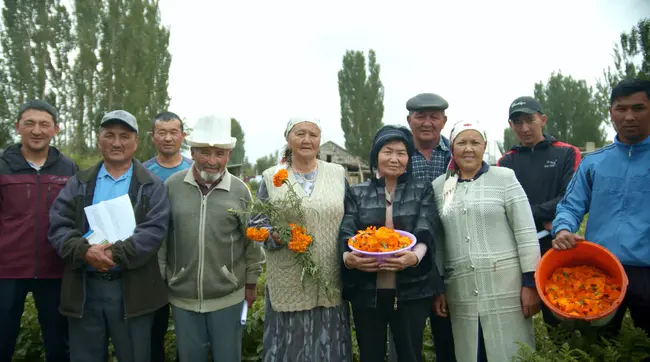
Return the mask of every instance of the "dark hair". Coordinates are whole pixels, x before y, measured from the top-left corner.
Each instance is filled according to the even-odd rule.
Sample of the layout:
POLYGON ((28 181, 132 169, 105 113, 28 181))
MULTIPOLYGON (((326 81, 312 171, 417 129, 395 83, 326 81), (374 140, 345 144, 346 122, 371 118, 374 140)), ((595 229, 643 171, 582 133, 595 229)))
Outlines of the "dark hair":
POLYGON ((374 137, 369 162, 371 177, 375 177, 375 173, 378 168, 378 156, 380 151, 386 144, 394 141, 398 141, 405 144, 409 158, 405 174, 410 174, 412 167, 412 157, 415 152, 415 147, 412 133, 408 128, 396 125, 387 125, 379 129, 374 137))
POLYGON ((29 110, 35 110, 42 111, 46 112, 52 116, 54 124, 56 125, 58 121, 57 120, 58 113, 55 107, 54 107, 47 102, 39 99, 34 99, 36 100, 31 100, 26 102, 20 106, 17 118, 17 123, 24 113, 29 110))
POLYGON ((181 132, 185 131, 184 130, 184 125, 182 119, 176 114, 172 112, 166 111, 157 114, 154 118, 152 124, 152 132, 155 131, 155 126, 158 121, 163 122, 175 120, 179 120, 180 124, 181 132))
POLYGON ((635 93, 644 92, 650 100, 650 80, 644 80, 637 78, 628 78, 630 79, 625 79, 616 84, 616 85, 612 90, 610 98, 610 106, 614 104, 615 100, 620 97, 626 97, 631 95, 635 93))

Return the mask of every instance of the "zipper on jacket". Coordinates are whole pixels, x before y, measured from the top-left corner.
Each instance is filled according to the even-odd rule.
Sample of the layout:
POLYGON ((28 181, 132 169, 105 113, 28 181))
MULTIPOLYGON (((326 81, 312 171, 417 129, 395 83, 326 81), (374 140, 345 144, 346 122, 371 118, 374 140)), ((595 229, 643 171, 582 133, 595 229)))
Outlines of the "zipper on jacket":
MULTIPOLYGON (((397 311, 398 305, 398 300, 397 295, 395 295, 394 300, 394 311, 397 311)), ((396 292, 397 294, 397 289, 396 292)))
POLYGON ((197 271, 198 275, 197 288, 199 305, 198 306, 198 311, 201 312, 202 310, 203 294, 203 284, 204 264, 205 254, 204 256, 205 242, 205 226, 206 216, 205 214, 207 195, 203 195, 200 189, 199 191, 201 195, 200 220, 199 226, 198 265, 197 271))
POLYGON ((38 279, 38 269, 39 239, 40 235, 39 230, 40 232, 39 222, 41 217, 40 202, 40 170, 36 170, 36 200, 37 206, 36 204, 35 227, 35 236, 36 234, 35 243, 35 252, 34 256, 35 260, 34 265, 34 279, 38 279))

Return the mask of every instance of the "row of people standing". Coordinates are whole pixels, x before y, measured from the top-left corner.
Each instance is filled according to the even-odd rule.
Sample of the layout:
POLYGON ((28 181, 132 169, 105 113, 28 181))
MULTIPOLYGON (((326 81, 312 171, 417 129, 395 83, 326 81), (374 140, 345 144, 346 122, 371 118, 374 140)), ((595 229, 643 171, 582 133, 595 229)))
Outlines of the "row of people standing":
MULTIPOLYGON (((301 185, 314 213, 307 226, 316 233, 320 260, 327 262, 326 272, 335 280, 342 280, 342 294, 332 299, 313 286, 309 293, 297 292, 299 278, 273 236, 264 244, 268 257, 267 295, 263 356, 264 361, 351 361, 350 318, 345 300, 350 301, 363 361, 385 355, 386 325, 390 324, 399 361, 420 360, 423 325, 432 309, 453 332, 433 331, 439 361, 501 360, 515 353, 515 340, 530 344, 534 339, 530 319, 539 305, 531 274, 540 251, 534 233, 549 229, 553 221, 554 248, 563 249, 576 245, 574 233, 584 213, 590 210, 599 221, 587 224, 588 237, 607 246, 620 258, 631 276, 627 301, 636 325, 648 330, 646 285, 648 270, 643 258, 648 249, 643 243, 650 225, 640 208, 645 196, 642 179, 647 176, 650 91, 647 81, 623 81, 611 93, 611 114, 618 131, 615 142, 580 164, 578 151, 541 133, 547 117, 533 99, 517 99, 509 109, 510 124, 521 142, 498 163, 516 172, 482 163, 486 134, 476 122, 463 122, 455 126, 449 141, 439 135, 446 121, 446 101, 432 94, 418 95, 407 104, 410 129, 387 126, 376 135, 370 159, 376 174, 367 182, 349 187, 341 167, 317 160, 321 126, 313 119, 292 120, 285 131, 287 149, 284 167, 291 167, 290 177, 301 185), (421 241, 417 248, 381 265, 347 252, 347 238, 366 225, 384 225, 413 230, 421 241), (417 180, 418 170, 433 167, 436 154, 453 154, 450 170, 433 182, 417 180), (622 234, 611 224, 622 217, 633 220, 638 232, 622 234), (451 351, 437 341, 454 337, 456 348, 451 351), (504 319, 516 326, 517 334, 499 327, 504 319), (618 163, 627 165, 624 175, 612 174, 618 163), (533 179, 534 171, 543 173, 543 183, 533 179), (508 291, 507 295, 491 295, 495 289, 508 291), (609 231, 605 240, 593 230, 609 231), (561 199, 556 216, 552 205, 561 199), (620 207, 601 207, 604 201, 620 207), (606 195, 620 193, 615 201, 606 195)), ((242 327, 236 315, 238 301, 252 302, 263 259, 261 250, 243 235, 244 227, 225 212, 230 207, 243 207, 250 194, 241 181, 227 172, 225 165, 236 140, 229 136, 229 122, 207 125, 189 140, 194 166, 174 152, 171 144, 183 138, 182 121, 168 114, 154 120, 152 134, 161 154, 147 166, 169 177, 166 183, 132 158, 137 146, 137 121, 124 110, 106 114, 97 140, 104 160, 89 170, 78 171, 74 163, 48 144, 58 129, 56 109, 38 100, 21 107, 16 124, 22 143, 6 149, 0 161, 1 210, 0 241, 0 281, 4 297, 0 303, 2 362, 11 360, 26 294, 31 291, 35 297, 48 361, 67 361, 66 327, 69 322, 72 360, 105 361, 109 335, 121 361, 155 361, 150 343, 155 319, 166 321, 172 303, 181 360, 207 360, 208 346, 228 360, 240 360, 242 327), (131 196, 138 224, 134 237, 111 245, 90 246, 85 238, 87 229, 82 207, 124 194, 131 196), (48 218, 42 217, 55 199, 48 218), (218 225, 201 221, 219 219, 218 225), (220 135, 207 129, 221 129, 220 135)), ((274 168, 266 171, 258 195, 271 201, 282 191, 269 187, 274 168)))

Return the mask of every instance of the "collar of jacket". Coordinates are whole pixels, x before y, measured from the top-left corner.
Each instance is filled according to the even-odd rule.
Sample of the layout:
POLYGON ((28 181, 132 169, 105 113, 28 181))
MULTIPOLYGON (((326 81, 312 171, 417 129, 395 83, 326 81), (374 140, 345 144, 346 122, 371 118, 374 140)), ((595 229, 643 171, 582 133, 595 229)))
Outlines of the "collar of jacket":
MULTIPOLYGON (((20 150, 23 144, 17 143, 18 144, 11 145, 6 148, 2 154, 2 158, 9 166, 13 171, 15 171, 32 168, 27 161, 23 155, 20 150)), ((48 146, 48 155, 46 160, 41 169, 47 168, 58 161, 60 157, 60 151, 52 146, 48 146)))
POLYGON ((552 144, 552 143, 557 141, 554 137, 548 134, 544 133, 544 140, 538 143, 533 147, 529 147, 520 145, 516 145, 511 148, 512 151, 521 152, 528 152, 540 150, 549 148, 552 144))
POLYGON ((640 151, 644 151, 650 149, 650 136, 648 136, 642 141, 631 145, 629 144, 624 143, 619 140, 618 133, 615 138, 614 143, 616 147, 623 148, 626 152, 631 150, 632 149, 640 151))
MULTIPOLYGON (((229 192, 231 184, 231 175, 226 168, 223 175, 221 180, 213 189, 221 189, 229 192)), ((188 169, 185 177, 183 182, 196 186, 198 189, 199 185, 194 176, 193 170, 194 166, 193 164, 190 169, 188 169)))
MULTIPOLYGON (((140 162, 135 159, 132 159, 133 165, 133 175, 138 184, 143 185, 153 183, 153 180, 150 173, 140 162)), ((103 163, 103 161, 101 161, 93 166, 87 169, 79 171, 77 174, 77 179, 81 182, 85 183, 94 182, 103 163)))
MULTIPOLYGON (((397 182, 396 184, 400 184, 405 183, 408 181, 409 177, 408 172, 404 172, 403 174, 398 177, 397 182)), ((383 177, 378 178, 374 177, 372 177, 371 181, 380 186, 384 186, 385 188, 385 178, 383 177)))

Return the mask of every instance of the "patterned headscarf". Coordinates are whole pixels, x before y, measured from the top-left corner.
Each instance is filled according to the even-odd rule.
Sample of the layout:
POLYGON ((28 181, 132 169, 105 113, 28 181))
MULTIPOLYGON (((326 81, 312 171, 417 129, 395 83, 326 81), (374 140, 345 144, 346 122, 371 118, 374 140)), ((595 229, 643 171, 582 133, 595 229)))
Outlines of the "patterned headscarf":
POLYGON ((453 201, 453 199, 459 176, 459 167, 455 160, 453 153, 453 144, 456 137, 462 132, 468 130, 473 130, 479 132, 485 141, 487 141, 486 133, 482 126, 478 122, 468 121, 461 121, 456 123, 452 129, 450 137, 450 142, 452 153, 451 159, 449 163, 443 188, 443 207, 442 212, 444 216, 449 212, 450 206, 453 201))

